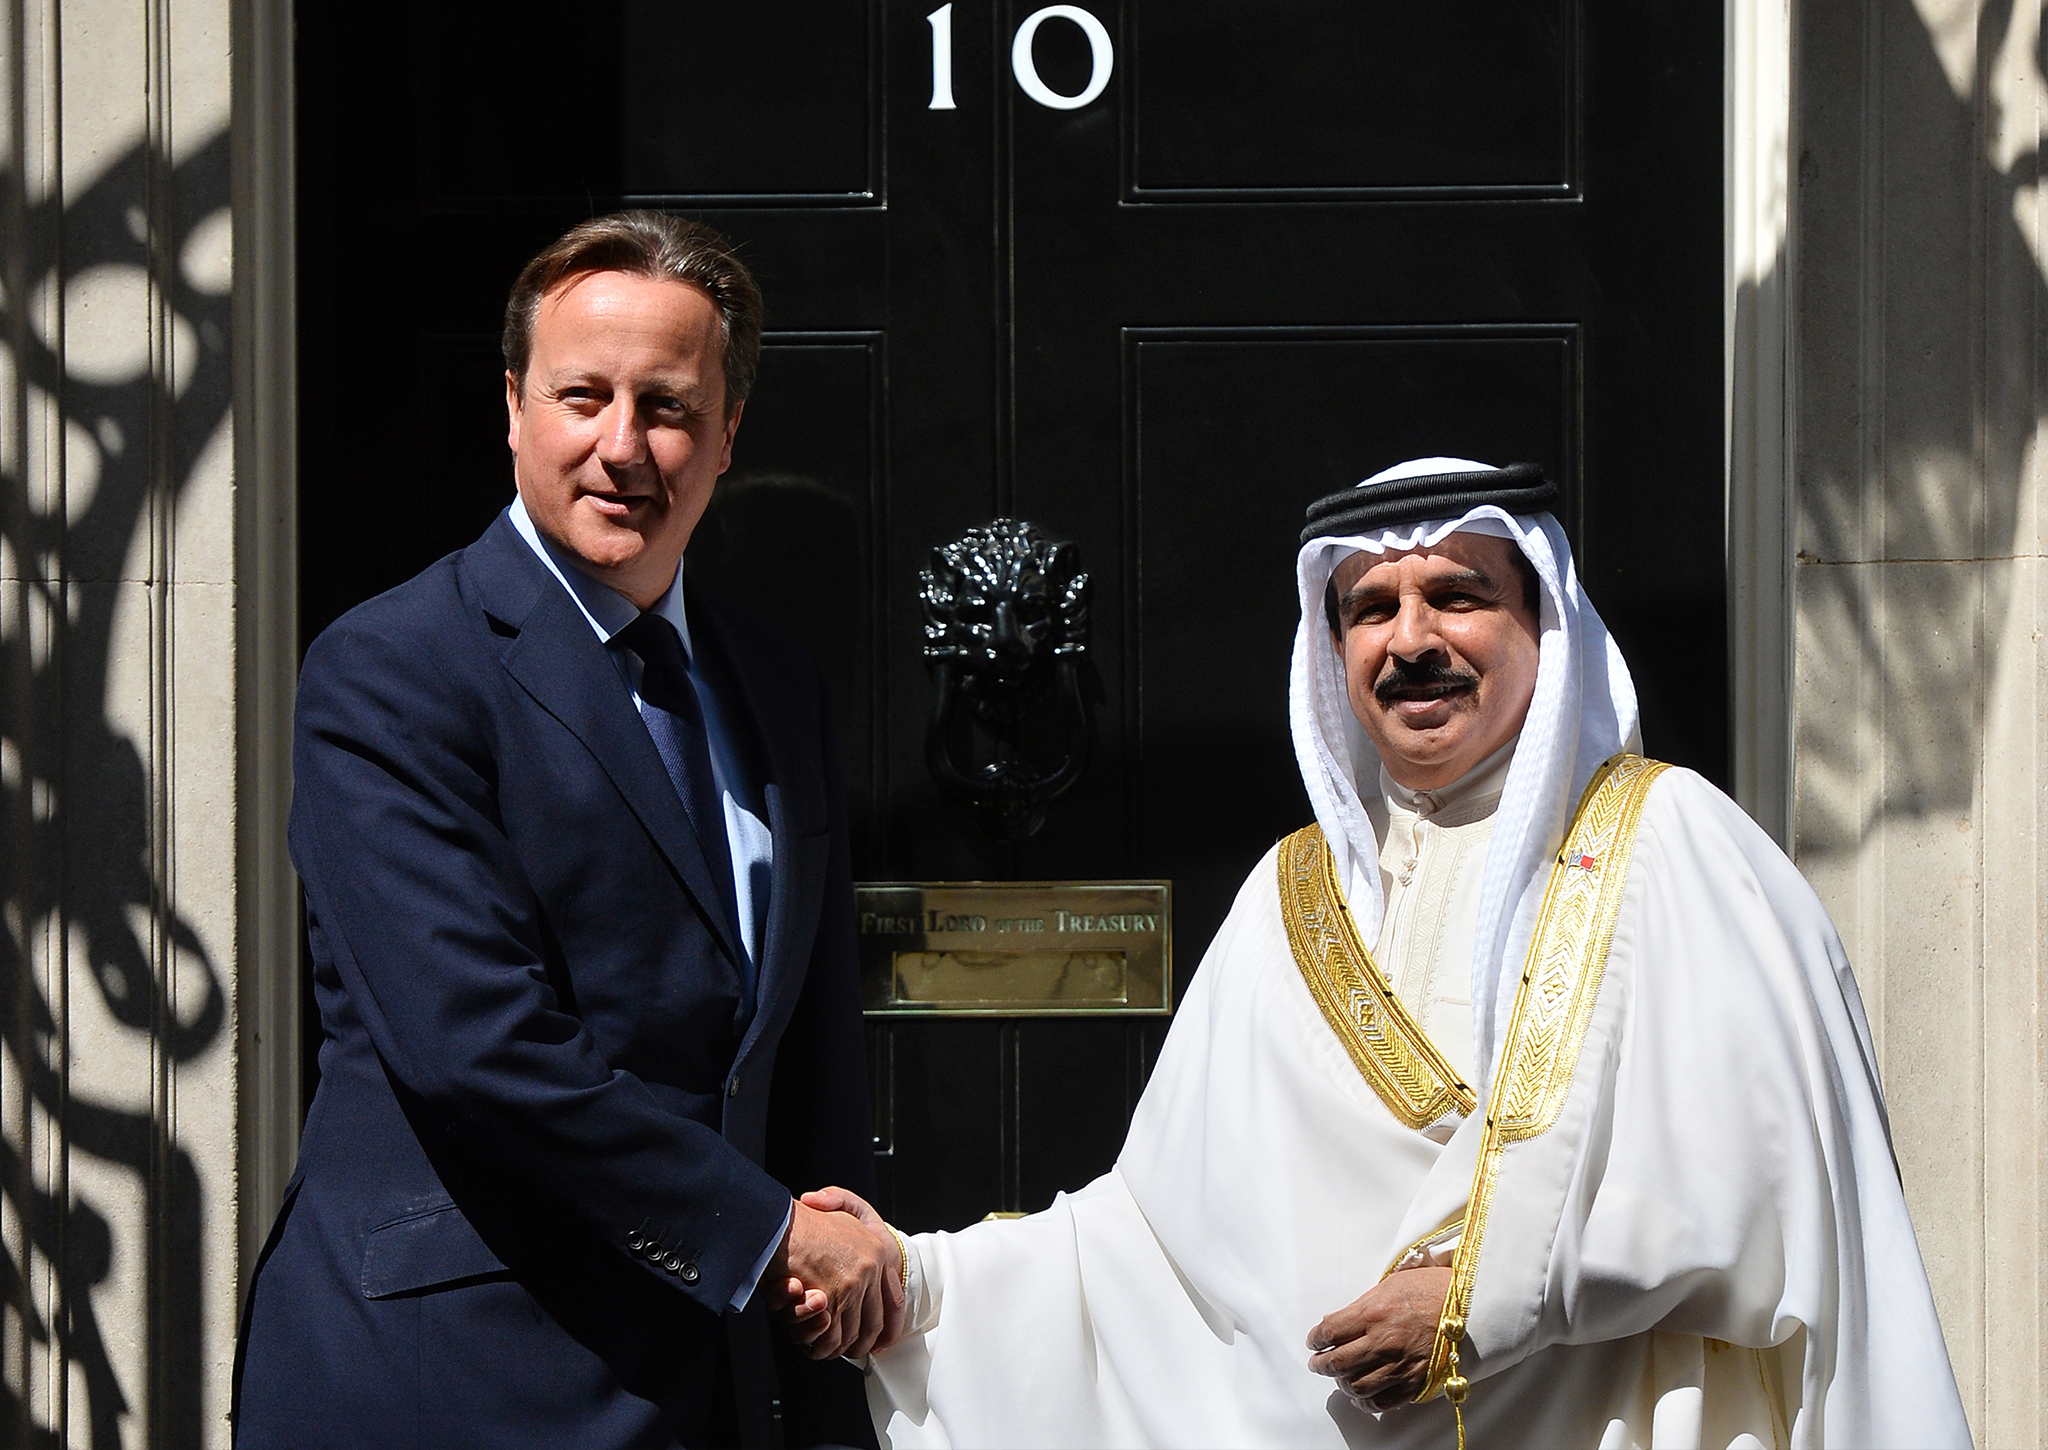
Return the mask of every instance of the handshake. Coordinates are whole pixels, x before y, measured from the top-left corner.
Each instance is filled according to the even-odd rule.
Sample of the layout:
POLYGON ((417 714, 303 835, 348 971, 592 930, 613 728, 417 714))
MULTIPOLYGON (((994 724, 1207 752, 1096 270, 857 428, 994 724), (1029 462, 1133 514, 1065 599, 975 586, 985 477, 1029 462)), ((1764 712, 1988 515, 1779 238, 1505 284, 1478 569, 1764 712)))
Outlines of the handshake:
POLYGON ((794 1341, 813 1359, 862 1358, 902 1337, 907 1316, 905 1251, 896 1234, 868 1203, 849 1191, 834 1187, 808 1192, 795 1202, 787 1235, 762 1277, 762 1288, 772 1291, 769 1303, 794 1341))

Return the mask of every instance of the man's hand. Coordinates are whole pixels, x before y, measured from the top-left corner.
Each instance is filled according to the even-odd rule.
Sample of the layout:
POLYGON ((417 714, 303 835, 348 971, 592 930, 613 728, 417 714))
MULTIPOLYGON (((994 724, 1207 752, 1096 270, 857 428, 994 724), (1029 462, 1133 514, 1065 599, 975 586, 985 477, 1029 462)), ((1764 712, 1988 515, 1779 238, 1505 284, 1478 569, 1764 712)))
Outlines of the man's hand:
POLYGON ((1350 1305, 1325 1317, 1309 1334, 1310 1369, 1336 1378, 1347 1397, 1364 1409, 1385 1411, 1413 1401, 1426 1383, 1431 1352, 1452 1276, 1450 1269, 1433 1267, 1396 1271, 1350 1305))
POLYGON ((812 1358, 863 1357, 900 1334, 904 1311, 900 1262, 894 1237, 866 1204, 850 1193, 843 1196, 864 1211, 876 1227, 871 1228, 850 1209, 839 1211, 810 1206, 824 1195, 810 1194, 794 1205, 788 1234, 763 1279, 783 1283, 787 1300, 783 1314, 792 1334, 812 1358))

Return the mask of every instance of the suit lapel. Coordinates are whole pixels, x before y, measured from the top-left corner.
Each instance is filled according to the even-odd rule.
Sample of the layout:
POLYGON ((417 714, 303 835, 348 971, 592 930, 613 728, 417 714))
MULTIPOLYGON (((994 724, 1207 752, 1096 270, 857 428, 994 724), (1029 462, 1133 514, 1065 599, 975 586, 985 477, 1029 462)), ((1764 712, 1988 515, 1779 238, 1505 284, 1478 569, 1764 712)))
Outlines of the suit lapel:
POLYGON ((502 642, 502 663, 518 684, 587 748, 678 875, 734 964, 742 961, 736 925, 729 919, 698 837, 611 658, 566 590, 552 577, 503 514, 468 553, 476 559, 480 601, 487 612, 517 632, 502 642))
POLYGON ((743 1054, 764 1031, 778 1027, 802 986, 802 969, 814 938, 830 840, 824 832, 798 832, 799 804, 790 795, 815 773, 816 766, 794 758, 790 732, 775 702, 765 697, 763 682, 731 649, 714 611, 685 575, 685 591, 693 645, 716 653, 719 671, 737 697, 725 705, 731 729, 751 731, 760 748, 754 755, 765 775, 760 785, 773 845, 767 920, 761 936, 756 988, 756 1010, 742 1047, 743 1054))
POLYGON ((802 971, 815 935, 830 838, 823 834, 797 835, 791 828, 786 794, 773 782, 764 790, 774 844, 767 929, 764 935, 757 990, 758 1006, 742 1047, 743 1055, 763 1032, 773 1026, 778 1032, 802 987, 802 971))

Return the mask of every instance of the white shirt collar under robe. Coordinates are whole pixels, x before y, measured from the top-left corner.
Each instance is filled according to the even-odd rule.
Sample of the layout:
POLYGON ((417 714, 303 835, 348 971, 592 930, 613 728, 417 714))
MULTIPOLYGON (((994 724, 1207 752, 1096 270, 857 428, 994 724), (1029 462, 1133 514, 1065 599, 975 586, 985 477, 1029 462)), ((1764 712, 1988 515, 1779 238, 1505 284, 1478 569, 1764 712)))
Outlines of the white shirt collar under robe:
MULTIPOLYGON (((1465 1081, 1474 1081, 1470 974, 1487 849, 1514 750, 1512 740, 1451 785, 1429 792, 1409 791, 1380 768, 1380 795, 1364 802, 1381 844, 1378 866, 1385 908, 1373 954, 1399 1000, 1465 1081)), ((1447 1136, 1448 1124, 1432 1129, 1431 1136, 1447 1136)))

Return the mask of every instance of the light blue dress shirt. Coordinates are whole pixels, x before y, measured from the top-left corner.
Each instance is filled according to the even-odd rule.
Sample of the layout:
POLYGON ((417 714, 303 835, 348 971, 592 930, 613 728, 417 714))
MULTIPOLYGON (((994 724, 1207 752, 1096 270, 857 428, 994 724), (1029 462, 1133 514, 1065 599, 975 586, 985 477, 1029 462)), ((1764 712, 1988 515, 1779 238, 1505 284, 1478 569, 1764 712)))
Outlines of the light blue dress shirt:
MULTIPOLYGON (((689 660, 689 672, 703 710, 715 787, 722 801, 732 864, 742 946, 753 966, 756 983, 768 910, 773 854, 772 834, 766 822, 759 782, 749 780, 717 697, 699 672, 685 611, 682 570, 680 563, 674 581, 651 609, 675 626, 689 660)), ((602 643, 635 620, 641 612, 630 600, 584 573, 569 557, 538 533, 521 499, 516 496, 508 512, 516 530, 568 593, 602 643)), ((630 649, 607 650, 642 716, 646 708, 638 690, 643 664, 630 649)), ((790 1222, 787 1213, 782 1227, 735 1294, 731 1307, 739 1311, 748 1301, 790 1222)))

